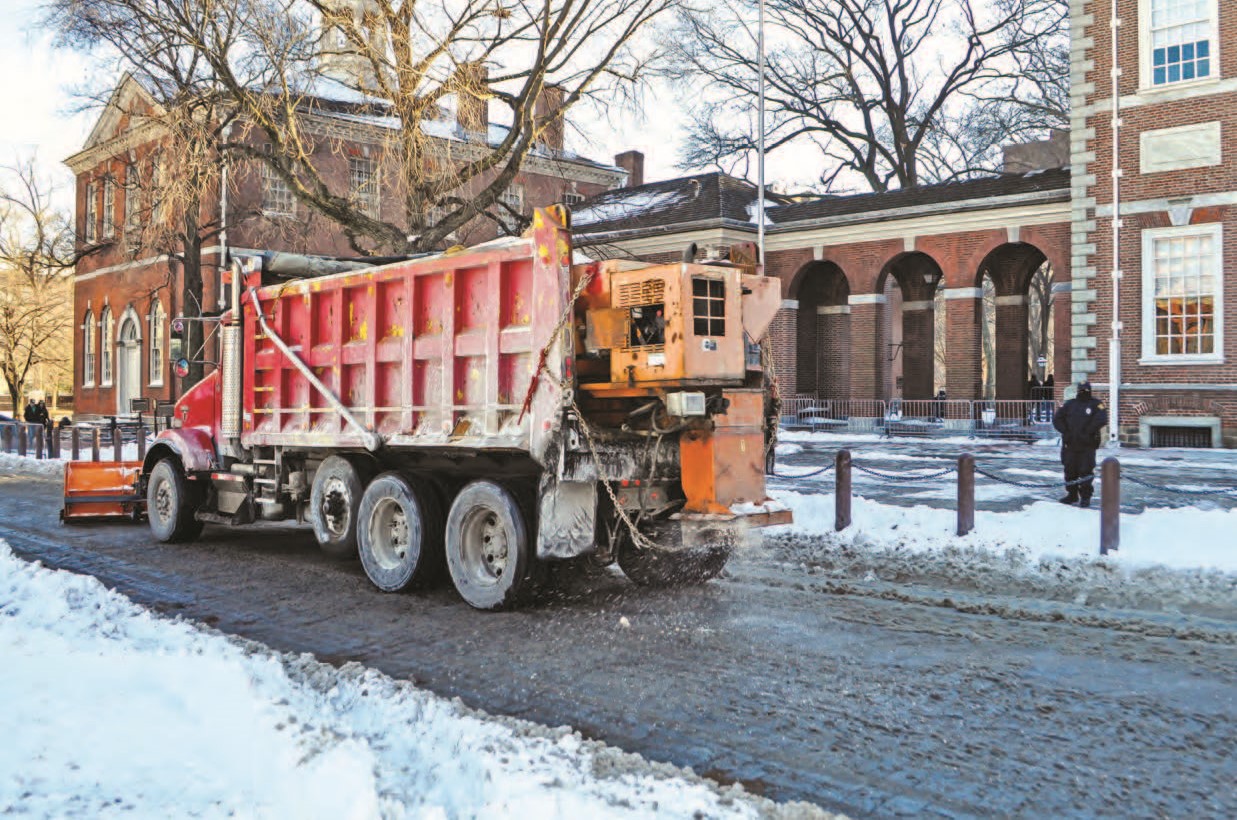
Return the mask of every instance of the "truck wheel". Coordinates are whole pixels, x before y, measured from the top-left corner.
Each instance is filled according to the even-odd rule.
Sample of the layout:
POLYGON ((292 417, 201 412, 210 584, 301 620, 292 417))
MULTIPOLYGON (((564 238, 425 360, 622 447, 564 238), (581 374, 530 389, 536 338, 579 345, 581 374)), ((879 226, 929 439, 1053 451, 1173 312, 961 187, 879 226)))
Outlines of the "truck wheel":
POLYGON ((358 514, 364 488, 363 476, 358 466, 348 459, 334 454, 321 463, 315 474, 311 490, 310 509, 311 523, 320 548, 325 554, 338 558, 347 558, 357 554, 357 528, 358 514))
POLYGON ((637 548, 625 536, 620 546, 616 560, 627 577, 637 585, 653 587, 685 586, 701 584, 719 575, 729 558, 730 550, 724 547, 706 547, 664 552, 637 548))
POLYGON ((169 543, 190 541, 200 536, 204 523, 195 519, 196 499, 180 466, 172 459, 163 459, 156 464, 147 482, 147 514, 150 528, 155 537, 161 541, 169 543))
POLYGON ((533 559, 528 527, 522 507, 510 490, 494 482, 479 479, 465 486, 455 498, 446 523, 445 543, 447 564, 454 586, 468 604, 480 610, 496 610, 513 606, 530 585, 533 559))
POLYGON ((397 592, 427 580, 435 566, 441 563, 443 527, 441 509, 432 490, 419 482, 409 481, 395 473, 385 473, 374 480, 364 492, 358 512, 358 541, 360 558, 365 572, 374 585, 386 592, 397 592))

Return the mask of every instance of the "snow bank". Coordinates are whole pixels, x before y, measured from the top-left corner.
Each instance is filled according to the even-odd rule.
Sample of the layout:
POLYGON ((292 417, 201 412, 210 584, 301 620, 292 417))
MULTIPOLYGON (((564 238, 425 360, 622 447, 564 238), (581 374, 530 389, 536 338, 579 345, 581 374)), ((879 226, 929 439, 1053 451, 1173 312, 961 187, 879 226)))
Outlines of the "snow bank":
MULTIPOLYGON (((778 441, 825 444, 866 443, 907 443, 914 442, 913 438, 896 436, 892 438, 876 433, 834 433, 812 430, 778 429, 778 441)), ((990 446, 1007 445, 1012 444, 1008 439, 974 438, 964 436, 932 436, 922 439, 927 444, 957 444, 990 446)))
POLYGON ((97 580, 22 562, 0 541, 0 712, 0 814, 14 809, 36 816, 95 816, 128 813, 142 816, 365 817, 636 817, 751 816, 784 810, 734 787, 726 788, 579 737, 567 729, 548 730, 520 721, 490 718, 353 663, 340 669, 208 632, 188 622, 161 619, 101 585, 97 580))
POLYGON ((0 475, 37 475, 58 476, 63 474, 64 459, 47 459, 41 460, 28 456, 22 456, 10 453, 0 453, 0 475))
MULTIPOLYGON (((908 508, 883 504, 858 497, 852 498, 852 527, 835 534, 833 493, 807 494, 791 491, 772 491, 773 498, 793 509, 795 524, 769 530, 770 534, 829 535, 840 544, 907 550, 916 553, 931 553, 958 547, 973 547, 1000 554, 1014 548, 1029 561, 1098 559, 1100 515, 1097 508, 1085 510, 1052 502, 1038 502, 1016 512, 976 512, 976 529, 964 538, 956 535, 956 514, 954 510, 917 506, 908 508)), ((1121 548, 1106 559, 1131 568, 1160 566, 1172 569, 1198 569, 1237 573, 1237 545, 1231 533, 1237 532, 1237 510, 1189 508, 1148 509, 1141 513, 1121 516, 1121 548)))

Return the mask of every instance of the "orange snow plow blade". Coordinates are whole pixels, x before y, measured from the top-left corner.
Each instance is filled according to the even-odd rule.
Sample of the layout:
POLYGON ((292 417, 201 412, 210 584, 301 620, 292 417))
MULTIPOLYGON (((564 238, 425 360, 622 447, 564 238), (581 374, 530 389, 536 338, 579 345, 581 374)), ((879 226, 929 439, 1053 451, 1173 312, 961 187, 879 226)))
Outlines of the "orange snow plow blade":
POLYGON ((112 462, 70 461, 65 464, 64 483, 64 506, 61 512, 62 521, 83 518, 126 517, 137 519, 144 510, 145 499, 138 494, 137 485, 142 469, 142 462, 112 462))

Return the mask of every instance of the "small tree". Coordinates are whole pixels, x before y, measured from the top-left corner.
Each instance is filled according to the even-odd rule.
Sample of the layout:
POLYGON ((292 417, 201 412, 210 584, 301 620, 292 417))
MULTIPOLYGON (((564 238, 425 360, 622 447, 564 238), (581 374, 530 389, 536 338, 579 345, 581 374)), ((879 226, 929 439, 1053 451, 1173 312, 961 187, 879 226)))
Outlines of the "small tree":
POLYGON ((51 188, 36 176, 32 162, 4 170, 4 182, 0 184, 0 372, 8 389, 14 416, 20 411, 21 401, 31 376, 41 368, 57 371, 71 370, 73 335, 71 272, 76 260, 71 219, 51 206, 51 188))

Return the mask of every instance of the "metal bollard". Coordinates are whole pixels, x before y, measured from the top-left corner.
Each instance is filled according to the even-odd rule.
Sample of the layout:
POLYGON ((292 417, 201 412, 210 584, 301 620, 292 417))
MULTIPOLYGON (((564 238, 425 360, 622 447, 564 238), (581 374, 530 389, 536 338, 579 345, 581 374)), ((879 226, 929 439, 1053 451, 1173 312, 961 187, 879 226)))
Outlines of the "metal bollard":
POLYGON ((967 452, 958 457, 957 469, 958 473, 957 500, 957 535, 964 536, 974 529, 975 515, 975 461, 973 456, 967 452))
POLYGON ((0 451, 7 453, 11 450, 12 446, 13 430, 13 426, 8 424, 0 426, 0 451))
POLYGON ((1111 551, 1116 552, 1119 548, 1120 534, 1120 463, 1116 457, 1107 457, 1101 464, 1101 514, 1100 555, 1106 555, 1111 551))
POLYGON ((63 429, 58 426, 53 426, 49 441, 49 445, 50 458, 57 459, 60 457, 62 446, 61 438, 63 429))
POLYGON ((44 439, 45 429, 41 424, 34 429, 34 442, 35 458, 41 460, 45 458, 44 449, 44 439))
POLYGON ((112 434, 112 440, 114 455, 114 461, 121 462, 123 453, 123 435, 121 430, 113 421, 112 434))
POLYGON ((837 452, 835 463, 835 530, 843 530, 852 523, 851 510, 852 505, 851 454, 849 450, 844 449, 837 452))
POLYGON ((137 433, 137 459, 140 461, 144 460, 146 453, 146 433, 142 425, 139 425, 137 433))
POLYGON ((27 455, 27 440, 28 432, 27 425, 21 424, 18 429, 17 445, 18 447, 18 455, 23 457, 27 455))
POLYGON ((72 426, 70 433, 71 458, 74 462, 80 460, 80 431, 76 426, 72 426))
POLYGON ((96 462, 100 462, 101 436, 100 430, 96 428, 92 428, 92 461, 96 462))

